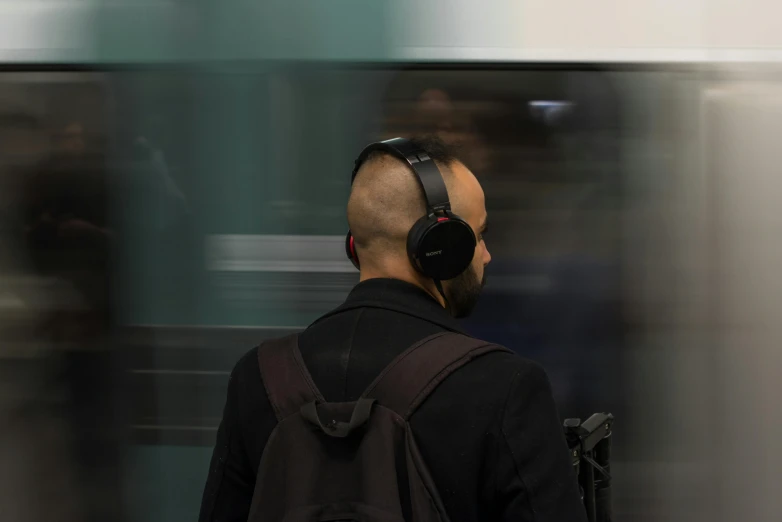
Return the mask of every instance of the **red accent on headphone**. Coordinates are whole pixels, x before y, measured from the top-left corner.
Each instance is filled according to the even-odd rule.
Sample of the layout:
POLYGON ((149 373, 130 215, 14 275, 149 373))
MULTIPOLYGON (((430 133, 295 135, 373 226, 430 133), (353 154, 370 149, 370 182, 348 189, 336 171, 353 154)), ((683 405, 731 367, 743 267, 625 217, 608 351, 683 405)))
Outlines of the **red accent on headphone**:
POLYGON ((438 222, 447 221, 450 219, 447 217, 441 217, 437 219, 438 222))
POLYGON ((349 245, 352 257, 355 259, 356 257, 355 249, 354 244, 354 239, 352 235, 351 234, 349 245))

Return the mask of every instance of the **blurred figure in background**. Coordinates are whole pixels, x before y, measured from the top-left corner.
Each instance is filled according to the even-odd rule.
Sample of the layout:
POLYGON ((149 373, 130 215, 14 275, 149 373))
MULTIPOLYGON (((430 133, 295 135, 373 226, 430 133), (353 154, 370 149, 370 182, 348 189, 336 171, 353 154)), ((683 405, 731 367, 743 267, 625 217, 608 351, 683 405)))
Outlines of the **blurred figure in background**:
POLYGON ((30 249, 25 233, 30 230, 26 213, 30 210, 31 180, 50 151, 48 133, 43 121, 30 110, 7 108, 0 118, 0 415, 0 497, 5 519, 23 522, 45 520, 69 522, 83 519, 82 501, 78 499, 79 482, 75 475, 74 453, 70 444, 72 428, 64 411, 70 395, 56 377, 61 360, 60 355, 45 328, 63 288, 57 281, 31 267, 31 261, 36 257, 30 249))
MULTIPOLYGON (((30 453, 20 453, 19 467, 28 469, 30 480, 22 499, 29 498, 30 519, 98 521, 117 520, 120 512, 118 394, 119 373, 111 341, 112 311, 110 285, 111 276, 110 257, 112 234, 108 227, 108 179, 105 157, 92 147, 81 123, 75 121, 51 134, 51 154, 35 165, 14 174, 20 177, 15 209, 7 214, 5 234, 15 247, 16 280, 25 274, 33 283, 20 293, 20 301, 29 312, 27 329, 17 320, 17 342, 46 347, 43 353, 28 354, 26 368, 37 376, 37 391, 25 404, 17 403, 16 415, 11 415, 11 426, 17 426, 17 434, 28 433, 24 446, 30 447, 30 453), (57 503, 48 504, 38 499, 39 494, 48 499, 58 497, 57 503), (47 505, 56 512, 47 514, 47 505)), ((4 444, 3 449, 15 448, 14 444, 4 444)))
POLYGON ((488 149, 475 125, 475 111, 462 100, 455 101, 447 89, 436 87, 427 87, 411 99, 395 99, 394 84, 389 91, 389 98, 385 105, 386 113, 383 134, 383 140, 402 135, 434 135, 450 146, 458 146, 463 152, 465 164, 482 176, 487 175, 489 159, 488 149))

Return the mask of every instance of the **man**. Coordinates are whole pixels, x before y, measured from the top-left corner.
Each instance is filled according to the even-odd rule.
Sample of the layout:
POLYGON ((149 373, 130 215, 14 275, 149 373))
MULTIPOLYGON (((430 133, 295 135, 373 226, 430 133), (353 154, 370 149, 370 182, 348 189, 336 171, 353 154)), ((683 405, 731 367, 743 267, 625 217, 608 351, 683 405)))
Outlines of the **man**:
MULTIPOLYGON (((475 305, 484 281, 484 271, 491 258, 483 238, 487 221, 483 192, 474 175, 437 139, 413 140, 416 147, 425 150, 443 174, 453 211, 470 225, 477 239, 471 266, 456 278, 442 282, 442 291, 412 266, 406 251, 408 231, 426 211, 422 189, 407 163, 380 150, 369 155, 356 174, 348 204, 348 219, 361 269, 360 281, 342 306, 315 322, 300 335, 299 348, 315 384, 327 401, 354 401, 394 358, 412 344, 440 331, 461 332, 456 317, 466 317, 475 305)), ((440 384, 410 419, 413 433, 451 521, 582 521, 586 518, 547 377, 542 368, 509 352, 494 352, 478 358, 458 370, 440 384)), ((224 415, 220 428, 201 507, 201 522, 238 522, 247 520, 259 463, 267 441, 277 422, 265 392, 255 349, 242 358, 232 372, 224 415)))

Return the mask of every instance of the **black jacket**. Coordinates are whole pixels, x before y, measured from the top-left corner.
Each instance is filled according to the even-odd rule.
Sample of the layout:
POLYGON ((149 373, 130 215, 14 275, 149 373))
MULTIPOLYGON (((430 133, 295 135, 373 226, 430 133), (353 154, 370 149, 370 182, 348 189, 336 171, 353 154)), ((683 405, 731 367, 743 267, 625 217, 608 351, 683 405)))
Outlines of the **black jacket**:
MULTIPOLYGON (((449 376, 411 417, 411 427, 452 521, 579 522, 587 520, 548 380, 543 368, 514 354, 494 352, 477 359, 449 376)), ((354 401, 396 355, 420 339, 443 330, 461 331, 459 325, 435 300, 417 287, 397 280, 373 279, 358 284, 342 306, 318 320, 301 334, 299 344, 302 355, 316 385, 328 401, 354 401)), ((224 414, 220 427, 201 506, 200 522, 244 522, 247 518, 259 463, 266 443, 277 422, 263 388, 255 348, 246 354, 232 371, 224 414)))

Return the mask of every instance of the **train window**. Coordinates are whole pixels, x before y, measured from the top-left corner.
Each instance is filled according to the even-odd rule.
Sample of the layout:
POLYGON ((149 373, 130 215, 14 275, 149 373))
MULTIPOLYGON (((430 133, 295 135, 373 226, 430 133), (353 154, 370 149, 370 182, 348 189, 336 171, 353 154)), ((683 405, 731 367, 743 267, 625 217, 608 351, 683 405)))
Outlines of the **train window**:
MULTIPOLYGON (((557 353, 550 344, 567 345, 584 332, 560 324, 565 316, 554 311, 565 304, 591 311, 617 301, 618 285, 620 176, 619 171, 619 96, 608 75, 598 69, 536 69, 470 66, 412 66, 408 67, 315 65, 232 67, 222 72, 125 72, 114 75, 116 105, 124 111, 118 119, 125 135, 145 133, 169 163, 169 208, 181 198, 186 214, 175 231, 162 235, 131 225, 128 258, 134 259, 127 279, 136 298, 128 319, 135 324, 191 324, 263 328, 302 327, 340 302, 358 278, 341 251, 350 172, 355 154, 369 141, 400 135, 435 133, 462 146, 464 160, 482 182, 494 224, 488 242, 494 257, 486 291, 496 297, 484 299, 471 325, 482 333, 526 348, 531 356, 557 353), (573 339, 556 339, 555 332, 569 332, 573 339)), ((153 217, 148 199, 129 214, 153 217)), ((618 318, 601 315, 607 329, 616 332, 618 318)))
MULTIPOLYGON (((20 181, 10 172, 28 172, 55 152, 79 151, 101 161, 99 188, 84 191, 92 173, 71 186, 59 179, 49 190, 77 198, 92 197, 82 211, 112 238, 112 299, 130 369, 134 441, 163 449, 138 455, 184 469, 193 465, 191 481, 201 483, 224 400, 227 375, 240 356, 263 338, 299 329, 340 303, 359 277, 344 255, 345 209, 354 157, 367 142, 391 137, 433 133, 462 147, 463 159, 482 183, 493 225, 487 243, 493 255, 485 296, 467 326, 473 333, 514 348, 546 366, 563 411, 588 414, 619 388, 604 375, 616 375, 621 333, 619 286, 619 209, 621 201, 619 162, 619 94, 603 71, 489 66, 258 64, 226 66, 219 70, 132 68, 100 73, 0 73, 0 144, 4 187, 20 181)), ((5 204, 4 217, 17 212, 5 204)))

